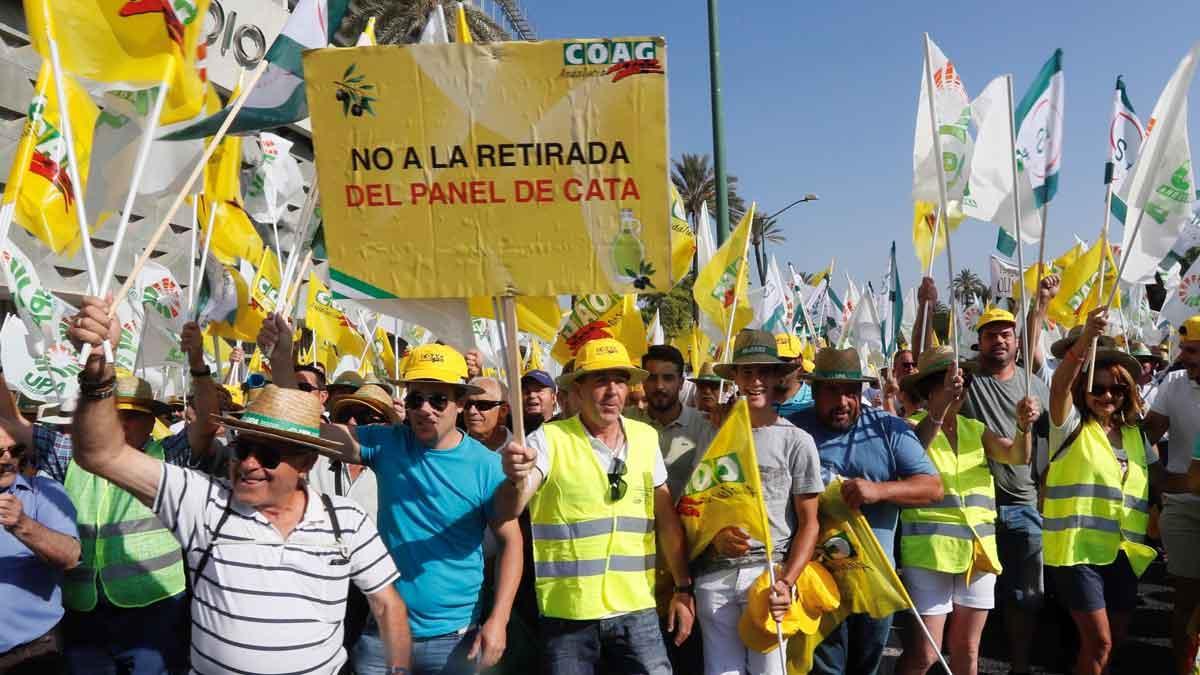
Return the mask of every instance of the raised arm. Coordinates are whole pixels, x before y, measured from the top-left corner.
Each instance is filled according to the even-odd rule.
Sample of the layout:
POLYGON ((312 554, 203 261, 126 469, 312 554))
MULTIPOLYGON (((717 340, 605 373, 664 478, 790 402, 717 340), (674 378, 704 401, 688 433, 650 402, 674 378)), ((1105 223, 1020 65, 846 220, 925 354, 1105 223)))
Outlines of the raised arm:
POLYGON ((1033 436, 1032 429, 1040 415, 1040 403, 1036 397, 1025 397, 1018 402, 1016 414, 1017 433, 1015 439, 1008 439, 995 433, 990 429, 985 429, 982 439, 987 457, 992 460, 1003 464, 1016 465, 1029 464, 1032 458, 1033 436))
POLYGON ((920 353, 932 345, 932 326, 927 324, 937 300, 937 291, 936 284, 932 278, 924 277, 918 290, 918 306, 913 328, 912 345, 915 360, 920 357, 920 353))
POLYGON ((81 467, 123 488, 147 505, 151 505, 156 497, 162 472, 162 462, 126 444, 116 405, 115 394, 116 376, 113 366, 107 363, 103 355, 102 342, 109 341, 114 352, 120 332, 119 322, 108 314, 112 301, 110 297, 103 299, 85 295, 78 314, 72 318, 68 333, 73 345, 78 349, 86 344, 91 347, 90 355, 80 374, 80 393, 72 425, 73 459, 81 467))
POLYGON ((1083 372, 1093 339, 1102 334, 1107 326, 1106 308, 1100 307, 1090 312, 1083 333, 1067 352, 1059 366, 1055 371, 1051 382, 1049 411, 1051 423, 1057 427, 1064 424, 1074 403, 1071 390, 1076 378, 1083 372))
POLYGON ((257 337, 257 343, 260 349, 269 356, 273 384, 285 388, 297 388, 297 381, 294 370, 293 341, 293 331, 287 320, 275 313, 271 313, 265 319, 257 337))
POLYGON ((196 322, 187 322, 183 327, 181 333, 181 350, 187 355, 189 367, 192 372, 193 403, 196 411, 196 420, 188 426, 188 441, 194 456, 206 457, 210 454, 213 439, 219 428, 213 416, 220 413, 218 400, 217 385, 211 375, 203 376, 195 374, 208 370, 204 360, 201 330, 196 322))
POLYGON ((1051 274, 1043 277, 1039 286, 1036 303, 1031 307, 1026 320, 1026 331, 1028 331, 1030 349, 1032 353, 1030 357, 1033 372, 1040 372, 1044 364, 1040 343, 1049 303, 1056 297, 1060 286, 1060 276, 1051 274))

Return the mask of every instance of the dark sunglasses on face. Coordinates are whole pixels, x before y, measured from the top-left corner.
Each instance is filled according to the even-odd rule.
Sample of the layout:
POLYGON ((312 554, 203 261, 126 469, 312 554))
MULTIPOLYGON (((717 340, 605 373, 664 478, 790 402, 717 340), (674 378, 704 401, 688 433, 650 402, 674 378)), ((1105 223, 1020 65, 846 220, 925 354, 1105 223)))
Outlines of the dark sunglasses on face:
POLYGON ((1090 391, 1091 395, 1098 398, 1103 396, 1106 391, 1114 398, 1122 398, 1126 396, 1128 391, 1127 386, 1122 384, 1115 384, 1106 386, 1101 384, 1093 384, 1090 391))
POLYGON ((503 401, 475 400, 467 400, 463 405, 464 413, 473 407, 477 409, 482 413, 485 413, 503 404, 503 401))
POLYGON ((235 440, 234 450, 238 461, 243 461, 252 454, 256 457, 259 463, 264 469, 271 470, 277 469, 284 457, 302 454, 302 451, 282 451, 277 448, 241 437, 235 440))
POLYGON ((417 410, 424 406, 427 401, 435 411, 441 412, 444 411, 450 402, 450 398, 443 394, 437 393, 427 395, 417 392, 411 392, 405 397, 404 402, 407 409, 417 410))
POLYGON ((316 391, 320 391, 322 387, 305 382, 298 382, 297 385, 297 389, 304 392, 309 393, 316 391))
POLYGON ((626 482, 623 478, 627 473, 627 466, 623 460, 614 457, 612 465, 607 476, 610 490, 610 501, 616 502, 620 500, 625 496, 628 486, 626 482))

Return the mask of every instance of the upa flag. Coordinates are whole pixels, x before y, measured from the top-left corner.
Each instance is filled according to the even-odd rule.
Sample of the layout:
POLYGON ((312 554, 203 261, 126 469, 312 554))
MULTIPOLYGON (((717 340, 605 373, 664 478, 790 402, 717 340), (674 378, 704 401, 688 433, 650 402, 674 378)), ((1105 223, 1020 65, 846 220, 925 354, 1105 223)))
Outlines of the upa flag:
POLYGON ((104 83, 113 88, 131 90, 144 89, 168 81, 168 105, 174 120, 164 114, 166 123, 194 116, 202 110, 205 98, 205 85, 197 66, 197 58, 209 8, 210 0, 24 0, 24 13, 32 46, 48 62, 50 58, 48 39, 57 41, 63 69, 77 76, 104 83))
POLYGON ((1119 196, 1129 209, 1121 250, 1126 259, 1122 280, 1131 283, 1152 283, 1159 262, 1167 256, 1178 237, 1184 223, 1189 219, 1194 195, 1194 184, 1187 130, 1187 96, 1200 52, 1199 42, 1183 58, 1156 103, 1147 127, 1147 138, 1140 151, 1138 161, 1120 189, 1119 196), (1134 231, 1141 232, 1135 240, 1131 239, 1134 231))
POLYGON ((24 252, 8 239, 0 242, 0 264, 5 282, 18 315, 26 329, 26 340, 30 355, 42 356, 48 346, 58 343, 68 343, 65 320, 76 313, 75 309, 43 286, 37 273, 37 269, 24 252))
POLYGON ((577 297, 571 311, 557 334, 551 353, 555 360, 564 365, 573 359, 580 346, 594 338, 614 338, 621 342, 626 348, 632 361, 638 362, 648 349, 645 326, 636 305, 636 295, 585 295, 577 297))
POLYGON ((682 199, 675 185, 671 182, 670 189, 670 216, 671 234, 670 239, 672 252, 671 259, 672 280, 677 283, 685 277, 690 269, 697 250, 697 240, 687 219, 683 204, 682 199))
POLYGON ((70 171, 67 141, 62 132, 63 114, 69 115, 79 179, 85 184, 79 187, 80 194, 85 192, 92 146, 93 130, 98 113, 87 92, 70 77, 65 77, 66 106, 59 100, 53 83, 50 65, 46 61, 41 66, 26 121, 4 192, 3 205, 15 204, 14 220, 59 255, 73 255, 81 243, 75 196, 70 171))
POLYGON ((941 200, 938 184, 938 162, 942 165, 945 178, 945 186, 948 200, 958 200, 966 189, 972 142, 969 132, 971 117, 970 99, 955 66, 927 36, 926 41, 931 60, 923 66, 914 139, 913 166, 913 200, 937 203, 941 200), (941 147, 942 158, 936 156, 930 113, 929 100, 931 95, 941 147), (934 92, 928 92, 926 72, 932 72, 934 92))
POLYGON ((1127 209, 1125 204, 1117 196, 1137 160, 1146 132, 1128 97, 1122 77, 1118 76, 1114 95, 1113 114, 1109 130, 1110 160, 1112 167, 1111 183, 1113 192, 1111 214, 1120 222, 1124 223, 1127 209))
MULTIPOLYGON (((1097 240, 1093 246, 1080 256, 1067 268, 1062 272, 1059 292, 1049 304, 1047 311, 1047 317, 1066 328, 1070 328, 1083 323, 1088 313, 1105 302, 1112 287, 1116 282, 1116 267, 1111 248, 1102 240, 1097 240), (1105 260, 1105 272, 1103 281, 1104 295, 1100 297, 1100 268, 1102 256, 1105 260)), ((1120 307, 1120 293, 1114 298, 1114 307, 1120 307)))
MULTIPOLYGON (((228 134, 241 134, 280 126, 300 121, 309 115, 304 83, 304 75, 301 56, 305 50, 324 48, 330 44, 346 13, 351 0, 299 0, 282 30, 271 45, 264 58, 268 64, 254 89, 248 94, 243 107, 229 128, 228 134)), ((168 138, 176 140, 213 136, 229 113, 226 109, 173 133, 168 138)))
POLYGON ((263 132, 257 137, 257 143, 251 143, 251 152, 257 155, 254 166, 244 173, 246 211, 250 217, 261 223, 278 223, 287 212, 287 203, 293 199, 301 200, 305 197, 302 190, 304 181, 297 160, 291 154, 292 142, 275 134, 263 132), (259 152, 254 153, 255 146, 259 152))
POLYGON ((749 301, 748 290, 747 248, 755 207, 753 203, 728 239, 717 251, 712 259, 699 273, 693 286, 693 295, 700 311, 710 319, 714 325, 726 332, 721 337, 722 343, 728 335, 733 335, 750 324, 754 317, 754 311, 749 301))
POLYGON ((806 673, 811 670, 813 653, 817 646, 851 614, 867 614, 876 619, 881 619, 913 606, 910 598, 869 524, 861 512, 850 508, 842 498, 842 482, 840 478, 832 481, 820 498, 819 512, 820 528, 813 558, 826 568, 837 584, 842 602, 836 610, 822 614, 816 633, 799 632, 790 639, 787 646, 789 672, 806 673))
POLYGON ((749 535, 753 541, 770 551, 772 546, 761 479, 752 431, 748 406, 744 398, 739 398, 693 471, 676 505, 689 547, 689 560, 694 560, 708 547, 716 533, 729 526, 739 527, 749 535))
POLYGON ((1014 117, 1017 125, 1016 152, 1019 162, 1019 170, 1028 180, 1032 188, 1036 207, 1040 208, 1051 200, 1056 192, 1061 161, 1061 151, 1063 139, 1064 79, 1062 68, 1063 49, 1057 49, 1042 68, 1029 89, 1014 109, 1014 117))
POLYGON ((1181 276, 1177 287, 1169 292, 1168 297, 1162 306, 1160 314, 1161 319, 1167 321, 1173 326, 1182 326, 1187 319, 1200 313, 1200 257, 1181 276))
POLYGON ((184 308, 186 303, 183 292, 170 270, 159 264, 151 261, 146 263, 142 269, 133 288, 135 297, 139 298, 148 320, 148 324, 159 326, 171 333, 179 335, 186 320, 184 308))

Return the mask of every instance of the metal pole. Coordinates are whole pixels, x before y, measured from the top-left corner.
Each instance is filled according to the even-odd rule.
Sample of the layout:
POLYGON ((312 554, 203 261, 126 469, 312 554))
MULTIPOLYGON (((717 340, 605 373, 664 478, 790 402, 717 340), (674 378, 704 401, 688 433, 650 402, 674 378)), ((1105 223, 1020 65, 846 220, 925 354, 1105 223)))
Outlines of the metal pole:
POLYGON ((725 163, 725 143, 723 129, 723 117, 721 101, 719 34, 717 0, 708 0, 709 55, 710 65, 711 106, 713 132, 713 149, 717 211, 717 222, 716 243, 719 248, 728 238, 730 230, 728 196, 728 182, 725 163))

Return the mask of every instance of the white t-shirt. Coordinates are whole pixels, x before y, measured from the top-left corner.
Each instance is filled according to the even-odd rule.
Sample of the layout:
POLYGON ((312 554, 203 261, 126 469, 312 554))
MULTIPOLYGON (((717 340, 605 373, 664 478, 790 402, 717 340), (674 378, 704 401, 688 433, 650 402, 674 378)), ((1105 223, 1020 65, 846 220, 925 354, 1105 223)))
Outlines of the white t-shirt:
POLYGON ((1170 421, 1169 431, 1171 442, 1171 450, 1168 454, 1167 471, 1173 474, 1186 474, 1192 458, 1192 454, 1200 428, 1200 385, 1189 378, 1186 369, 1170 372, 1159 386, 1150 410, 1168 417, 1170 421))

